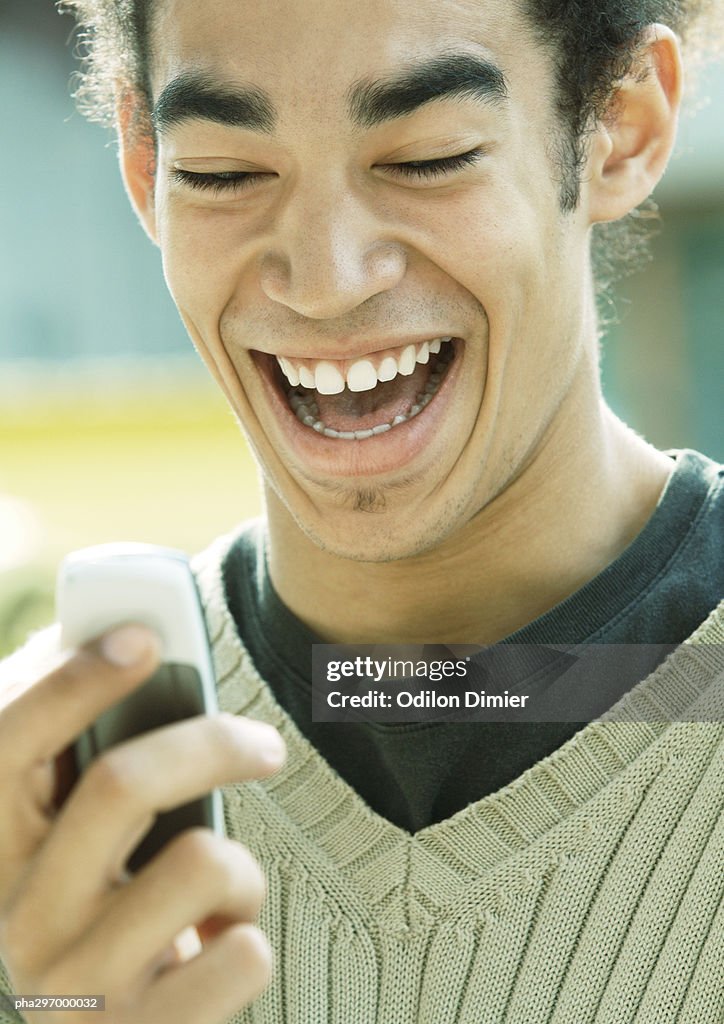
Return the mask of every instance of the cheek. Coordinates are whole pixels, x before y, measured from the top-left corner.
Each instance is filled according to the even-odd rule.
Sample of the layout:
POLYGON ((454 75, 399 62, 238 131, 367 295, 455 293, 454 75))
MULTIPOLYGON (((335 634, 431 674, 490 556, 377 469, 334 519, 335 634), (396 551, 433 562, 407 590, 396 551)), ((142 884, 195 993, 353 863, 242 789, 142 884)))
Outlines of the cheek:
POLYGON ((171 215, 167 206, 160 224, 159 239, 166 282, 191 341, 232 407, 237 408, 236 374, 221 339, 219 324, 233 290, 233 274, 229 273, 228 262, 214 241, 214 234, 199 216, 171 215))
POLYGON ((485 341, 487 416, 494 416, 502 434, 510 440, 529 431, 523 425, 544 421, 575 365, 581 342, 582 311, 580 281, 581 260, 585 257, 585 245, 574 219, 560 212, 555 191, 538 196, 527 183, 512 183, 494 190, 482 188, 462 196, 440 217, 427 222, 429 237, 425 243, 428 258, 433 259, 479 303, 488 324, 485 341))
POLYGON ((425 258, 436 264, 477 299, 489 318, 507 316, 531 302, 538 302, 547 289, 546 283, 554 267, 550 254, 553 225, 531 198, 510 186, 488 187, 483 185, 452 198, 436 208, 434 202, 422 219, 417 209, 417 231, 412 218, 407 219, 416 245, 425 258))
POLYGON ((216 324, 233 291, 236 269, 232 251, 228 246, 224 226, 218 216, 202 210, 176 210, 172 202, 166 201, 159 209, 159 244, 161 249, 164 273, 167 285, 182 315, 190 316, 199 329, 208 329, 216 324))

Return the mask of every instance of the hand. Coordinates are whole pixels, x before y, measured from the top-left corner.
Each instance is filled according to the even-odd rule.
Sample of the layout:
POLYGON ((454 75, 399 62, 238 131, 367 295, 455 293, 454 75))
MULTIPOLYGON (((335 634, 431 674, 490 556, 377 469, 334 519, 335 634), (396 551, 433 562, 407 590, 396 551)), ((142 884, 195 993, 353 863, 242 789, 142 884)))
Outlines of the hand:
MULTIPOLYGON (((253 925, 264 897, 264 877, 244 846, 201 828, 189 830, 173 839, 131 879, 123 864, 159 812, 198 798, 216 786, 270 775, 284 762, 284 745, 275 728, 228 713, 185 720, 124 742, 94 760, 59 808, 67 783, 70 747, 78 735, 104 711, 146 680, 159 664, 159 646, 153 634, 139 626, 126 626, 81 649, 54 656, 52 666, 37 640, 0 665, 0 934, 0 951, 17 993, 59 995, 105 994, 106 1009, 99 1019, 106 1024, 219 1024, 258 996, 270 979, 271 955, 265 936, 253 925), (203 942, 203 950, 189 961, 181 961, 174 939, 194 924, 203 942)), ((87 1024, 88 1012, 52 1011, 52 1024, 87 1024)), ((47 1012, 25 1011, 28 1024, 48 1023, 47 1012)))

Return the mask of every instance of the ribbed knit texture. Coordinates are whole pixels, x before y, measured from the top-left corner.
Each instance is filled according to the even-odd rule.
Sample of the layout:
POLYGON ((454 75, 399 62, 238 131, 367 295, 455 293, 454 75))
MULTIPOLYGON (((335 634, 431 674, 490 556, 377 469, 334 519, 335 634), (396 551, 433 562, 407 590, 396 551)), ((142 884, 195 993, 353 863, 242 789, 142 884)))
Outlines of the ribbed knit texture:
MULTIPOLYGON (((724 601, 669 659, 609 711, 509 785, 412 836, 373 812, 306 740, 257 674, 226 607, 220 565, 232 538, 226 536, 194 561, 214 650, 221 708, 275 724, 289 748, 287 764, 270 779, 223 787, 227 832, 250 848, 266 875, 268 894, 258 921, 275 951, 274 976, 269 988, 251 1006, 228 1019, 232 1024, 724 1024, 724 724, 724 601), (652 725, 635 719, 654 710, 661 721, 652 725)), ((0 987, 7 992, 7 980, 0 968, 0 987)))
POLYGON ((228 1024, 668 1024, 722 1024, 724 1020, 724 724, 724 604, 657 670, 603 716, 506 787, 412 836, 373 812, 312 747, 258 676, 225 605, 220 565, 232 538, 221 539, 195 562, 212 640, 222 709, 272 722, 286 738, 289 760, 268 780, 224 787, 227 831, 253 851, 267 876, 268 894, 258 922, 275 950, 275 971, 269 989, 228 1024), (657 725, 635 720, 654 711, 657 725))

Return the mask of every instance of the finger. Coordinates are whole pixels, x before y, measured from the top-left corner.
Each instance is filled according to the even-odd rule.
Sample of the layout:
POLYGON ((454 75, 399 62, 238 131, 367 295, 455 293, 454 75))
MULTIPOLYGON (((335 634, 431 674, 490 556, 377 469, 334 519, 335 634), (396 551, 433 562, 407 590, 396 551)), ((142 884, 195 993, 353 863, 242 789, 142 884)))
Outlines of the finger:
POLYGON ((140 1018, 146 1024, 164 1019, 163 1013, 169 1014, 176 1024, 220 1024, 258 997, 267 986, 271 977, 272 957, 267 939, 259 929, 249 923, 231 926, 211 941, 198 956, 180 966, 172 967, 163 973, 150 985, 140 1018))
POLYGON ((47 649, 42 659, 37 650, 21 651, 12 656, 11 671, 4 665, 2 674, 7 678, 11 673, 19 682, 15 689, 8 683, 3 690, 3 694, 20 693, 5 705, 0 716, 0 763, 4 772, 23 771, 34 762, 53 758, 66 748, 107 708, 114 704, 152 674, 160 660, 160 641, 147 627, 128 625, 109 633, 90 645, 54 656, 52 667, 48 670, 47 649))
POLYGON ((133 987, 158 957, 159 953, 177 940, 183 930, 210 915, 222 915, 232 923, 251 922, 256 919, 264 897, 265 883, 261 870, 249 852, 240 843, 216 836, 207 829, 191 829, 174 839, 126 885, 114 892, 103 913, 87 931, 65 959, 64 970, 71 976, 95 978, 104 990, 116 990, 125 978, 133 987))
POLYGON ((251 719, 223 713, 184 720, 117 745, 92 763, 62 807, 51 830, 27 872, 15 912, 31 920, 44 920, 49 945, 57 946, 81 933, 96 914, 100 902, 115 885, 128 854, 150 827, 157 813, 199 798, 213 788, 235 781, 262 777, 277 769, 285 754, 284 743, 275 728, 251 719), (52 933, 49 907, 58 930, 52 933), (79 857, 79 836, 83 836, 82 853, 79 857))
POLYGON ((19 696, 35 682, 37 678, 45 674, 53 667, 61 651, 61 628, 59 623, 54 623, 30 636, 22 647, 0 661, 0 710, 19 696))

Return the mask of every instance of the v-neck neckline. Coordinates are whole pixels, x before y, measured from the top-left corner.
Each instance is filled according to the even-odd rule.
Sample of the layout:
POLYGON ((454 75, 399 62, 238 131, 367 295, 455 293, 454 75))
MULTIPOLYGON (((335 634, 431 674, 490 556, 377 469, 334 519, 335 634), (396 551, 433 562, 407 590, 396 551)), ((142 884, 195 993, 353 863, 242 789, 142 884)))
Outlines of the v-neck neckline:
POLYGON ((530 848, 559 827, 568 829, 568 849, 587 841, 591 826, 581 810, 650 749, 656 749, 650 770, 661 768, 679 739, 677 727, 709 689, 713 670, 721 672, 721 652, 724 644, 724 601, 687 641, 605 713, 507 785, 471 803, 449 817, 410 833, 374 811, 304 736, 257 671, 227 607, 223 583, 223 561, 238 531, 219 539, 195 559, 194 566, 203 600, 216 670, 220 709, 266 721, 278 728, 287 745, 288 757, 284 766, 262 785, 271 785, 276 799, 290 819, 324 836, 328 850, 350 860, 366 845, 380 847, 392 856, 395 848, 405 857, 434 856, 436 848, 449 852, 468 849, 475 838, 475 875, 494 869, 511 855, 530 848), (340 836, 336 822, 343 823, 345 839, 340 836), (661 716, 657 721, 642 721, 643 716, 661 716), (577 817, 579 825, 571 832, 571 821, 577 817))

